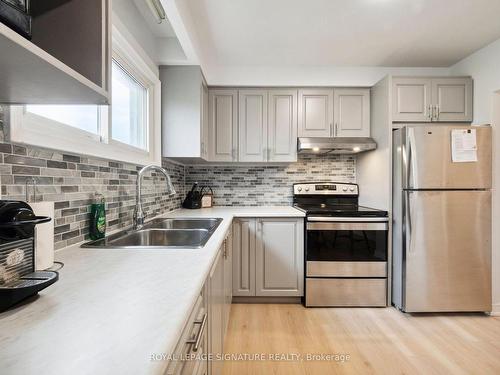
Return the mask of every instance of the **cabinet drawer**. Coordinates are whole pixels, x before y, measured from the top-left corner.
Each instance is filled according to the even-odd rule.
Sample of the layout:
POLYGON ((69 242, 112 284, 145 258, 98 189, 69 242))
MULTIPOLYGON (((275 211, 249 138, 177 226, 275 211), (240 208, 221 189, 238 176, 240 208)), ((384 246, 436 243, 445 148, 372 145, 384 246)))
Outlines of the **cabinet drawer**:
POLYGON ((322 279, 306 278, 306 306, 369 306, 378 307, 386 306, 386 296, 387 284, 386 279, 322 279))
POLYGON ((189 360, 185 357, 192 355, 203 356, 206 352, 206 331, 208 322, 207 319, 208 317, 202 294, 200 295, 192 311, 173 354, 173 359, 168 366, 166 374, 170 375, 193 374, 196 368, 197 372, 200 367, 207 367, 207 361, 197 360, 189 360), (195 351, 196 343, 199 344, 195 351))

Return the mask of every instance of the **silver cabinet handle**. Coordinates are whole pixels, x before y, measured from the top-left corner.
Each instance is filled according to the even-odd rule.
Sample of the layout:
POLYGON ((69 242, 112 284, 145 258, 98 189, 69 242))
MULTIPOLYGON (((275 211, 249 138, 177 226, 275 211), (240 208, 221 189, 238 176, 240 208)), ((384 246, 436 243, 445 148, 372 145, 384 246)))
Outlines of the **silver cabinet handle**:
POLYGON ((432 116, 431 120, 434 121, 436 118, 436 107, 434 104, 432 107, 432 116))
POLYGON ((432 115, 431 104, 429 104, 426 109, 426 117, 430 119, 431 121, 432 119, 432 115))
POLYGON ((330 123, 330 136, 334 136, 333 123, 330 123))
POLYGON ((436 120, 439 120, 440 112, 440 107, 439 105, 440 104, 436 105, 436 120))
POLYGON ((200 346, 203 335, 203 334, 205 330, 207 319, 207 313, 205 313, 201 321, 195 321, 194 324, 197 325, 201 325, 197 335, 195 338, 186 341, 187 344, 194 344, 194 346, 192 349, 193 352, 197 352, 200 346))
POLYGON ((335 123, 335 125, 334 136, 337 137, 338 135, 338 123, 335 123))

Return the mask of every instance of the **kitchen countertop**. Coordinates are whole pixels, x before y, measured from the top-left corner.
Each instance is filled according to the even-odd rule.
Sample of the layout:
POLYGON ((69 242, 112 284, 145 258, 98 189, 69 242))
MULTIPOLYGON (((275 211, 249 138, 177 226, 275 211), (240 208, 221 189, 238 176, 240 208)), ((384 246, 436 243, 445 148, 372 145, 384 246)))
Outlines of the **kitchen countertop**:
POLYGON ((56 253, 56 260, 65 263, 65 268, 61 269, 59 281, 25 303, 0 315, 0 371, 2 375, 13 374, 19 375, 40 374, 161 374, 165 371, 168 361, 150 361, 151 354, 168 354, 172 352, 208 274, 217 252, 234 217, 303 217, 304 213, 291 207, 215 207, 210 209, 192 210, 177 210, 161 216, 168 217, 219 217, 224 219, 203 249, 97 249, 81 248, 77 245, 67 248, 56 253))

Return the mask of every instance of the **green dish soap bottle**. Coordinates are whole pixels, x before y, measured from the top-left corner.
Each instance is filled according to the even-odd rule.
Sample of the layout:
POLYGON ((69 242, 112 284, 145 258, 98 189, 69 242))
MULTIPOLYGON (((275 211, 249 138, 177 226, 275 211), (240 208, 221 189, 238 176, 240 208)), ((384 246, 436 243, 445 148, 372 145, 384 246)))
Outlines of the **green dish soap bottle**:
POLYGON ((103 194, 96 194, 93 202, 91 206, 91 213, 89 233, 91 240, 96 240, 101 239, 105 237, 106 227, 106 223, 105 200, 103 194))

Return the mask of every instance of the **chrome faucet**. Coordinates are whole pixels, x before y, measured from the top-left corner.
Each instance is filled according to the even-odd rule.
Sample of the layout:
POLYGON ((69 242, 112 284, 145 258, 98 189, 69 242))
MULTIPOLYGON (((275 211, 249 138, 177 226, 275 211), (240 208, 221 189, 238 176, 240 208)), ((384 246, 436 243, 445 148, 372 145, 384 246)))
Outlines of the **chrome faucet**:
POLYGON ((158 166, 153 165, 149 165, 142 168, 138 173, 136 184, 136 206, 134 212, 133 219, 134 225, 134 229, 140 229, 144 226, 145 215, 142 208, 142 204, 141 200, 142 196, 142 178, 145 173, 149 171, 155 170, 165 175, 167 182, 167 187, 170 196, 175 195, 176 193, 170 177, 167 171, 163 168, 158 166))

